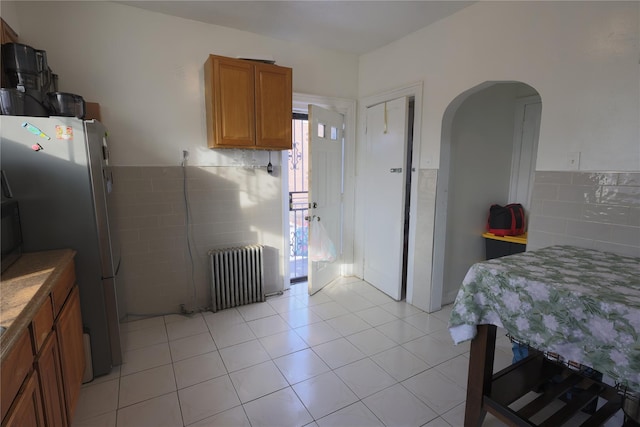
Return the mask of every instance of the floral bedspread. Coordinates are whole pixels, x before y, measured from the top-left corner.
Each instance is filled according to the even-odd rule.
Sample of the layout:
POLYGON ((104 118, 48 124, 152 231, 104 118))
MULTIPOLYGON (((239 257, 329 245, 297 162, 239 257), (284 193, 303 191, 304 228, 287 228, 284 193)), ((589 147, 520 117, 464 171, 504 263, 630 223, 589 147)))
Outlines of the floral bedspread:
POLYGON ((476 324, 491 324, 502 327, 515 338, 541 350, 557 353, 564 358, 593 368, 634 390, 640 390, 640 258, 629 257, 572 246, 553 246, 474 264, 469 270, 458 293, 450 318, 449 326, 452 338, 457 343, 471 339, 476 335, 476 324))

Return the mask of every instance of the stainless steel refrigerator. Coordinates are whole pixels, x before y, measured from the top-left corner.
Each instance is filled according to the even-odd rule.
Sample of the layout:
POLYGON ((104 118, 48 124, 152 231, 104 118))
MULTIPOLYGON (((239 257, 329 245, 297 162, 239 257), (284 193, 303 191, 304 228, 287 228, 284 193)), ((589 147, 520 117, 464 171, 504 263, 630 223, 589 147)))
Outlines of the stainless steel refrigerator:
POLYGON ((120 249, 115 230, 112 203, 113 176, 109 164, 109 152, 106 129, 100 122, 66 117, 42 117, 0 116, 0 167, 5 174, 14 197, 18 201, 23 235, 23 253, 70 247, 78 252, 75 259, 77 280, 80 293, 83 324, 90 337, 93 377, 109 373, 112 366, 119 365, 122 361, 116 288, 120 257, 120 249))

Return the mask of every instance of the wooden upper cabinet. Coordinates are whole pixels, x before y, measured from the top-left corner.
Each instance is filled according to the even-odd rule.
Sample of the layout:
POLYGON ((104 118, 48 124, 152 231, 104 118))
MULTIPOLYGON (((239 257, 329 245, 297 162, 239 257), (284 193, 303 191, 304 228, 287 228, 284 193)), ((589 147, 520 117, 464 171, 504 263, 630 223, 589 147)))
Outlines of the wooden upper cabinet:
MULTIPOLYGON (((214 132, 213 139, 209 138, 209 147, 251 147, 255 145, 255 118, 254 73, 253 65, 247 61, 236 60, 222 57, 213 57, 213 71, 211 75, 213 89, 212 94, 213 108, 207 111, 207 117, 214 120, 213 128, 214 132)), ((211 101, 207 100, 207 108, 211 101)))
POLYGON ((0 18, 0 43, 3 44, 12 42, 17 44, 18 40, 18 36, 16 32, 3 20, 5 19, 0 18))
POLYGON ((255 66, 256 130, 256 145, 276 149, 288 150, 292 148, 292 69, 259 63, 255 66))
POLYGON ((247 148, 273 150, 286 150, 291 148, 292 90, 292 69, 259 62, 210 55, 205 64, 205 89, 208 143, 209 148, 247 148))

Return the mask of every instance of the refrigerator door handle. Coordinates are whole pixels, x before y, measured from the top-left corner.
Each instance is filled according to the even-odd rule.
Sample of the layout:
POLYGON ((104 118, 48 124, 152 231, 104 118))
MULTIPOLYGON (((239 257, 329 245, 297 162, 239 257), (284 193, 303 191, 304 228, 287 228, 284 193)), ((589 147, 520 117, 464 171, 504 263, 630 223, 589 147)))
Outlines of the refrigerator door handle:
POLYGON ((113 171, 105 169, 103 169, 103 176, 105 184, 106 189, 106 193, 109 194, 112 192, 113 188, 113 171))
POLYGON ((118 263, 115 269, 114 276, 117 276, 119 272, 119 270, 121 266, 121 257, 118 261, 118 263))
POLYGON ((13 198, 13 194, 7 178, 6 176, 6 172, 4 170, 0 170, 0 178, 2 189, 3 195, 7 198, 13 198))

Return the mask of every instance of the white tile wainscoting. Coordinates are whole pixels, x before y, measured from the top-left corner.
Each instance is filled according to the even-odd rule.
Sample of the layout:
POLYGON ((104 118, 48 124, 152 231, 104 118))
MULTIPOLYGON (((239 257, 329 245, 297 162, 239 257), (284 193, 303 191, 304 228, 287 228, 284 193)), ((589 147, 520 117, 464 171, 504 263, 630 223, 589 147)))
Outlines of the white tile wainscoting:
MULTIPOLYGON (((179 312, 182 302, 190 309, 209 306, 210 287, 208 250, 259 243, 274 249, 283 256, 289 252, 283 247, 282 202, 279 179, 267 173, 265 169, 236 167, 118 166, 114 168, 114 231, 120 239, 122 260, 118 278, 119 308, 121 316, 141 314, 179 312)), ((281 290, 283 281, 282 260, 265 263, 265 293, 281 290)))
POLYGON ((566 244, 612 252, 630 256, 640 256, 640 172, 564 172, 540 171, 535 174, 527 249, 531 250, 556 244, 566 244))

